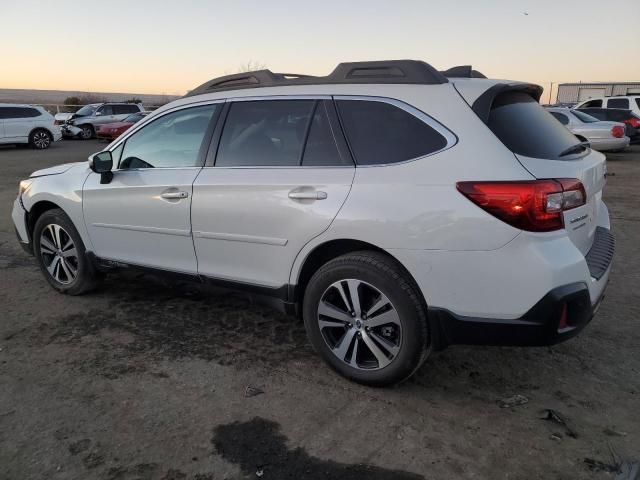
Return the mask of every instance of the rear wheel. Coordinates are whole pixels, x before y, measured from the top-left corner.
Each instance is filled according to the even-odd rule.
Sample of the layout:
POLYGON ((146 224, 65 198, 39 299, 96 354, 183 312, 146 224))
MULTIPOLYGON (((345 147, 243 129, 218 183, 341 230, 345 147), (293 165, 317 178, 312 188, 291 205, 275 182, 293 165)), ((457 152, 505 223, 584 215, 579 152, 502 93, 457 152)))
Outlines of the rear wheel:
POLYGON ((393 259, 376 252, 358 252, 339 257, 322 266, 311 279, 305 293, 303 313, 306 330, 313 346, 328 364, 345 377, 360 383, 375 386, 382 386, 398 383, 408 378, 426 359, 430 343, 425 309, 416 286, 406 273, 393 259))
POLYGON ((73 295, 78 295, 95 288, 98 282, 98 276, 87 258, 84 245, 75 227, 65 213, 59 209, 52 209, 42 214, 36 222, 33 235, 34 252, 42 272, 52 287, 62 293, 73 295))
POLYGON ((29 137, 29 144, 32 148, 37 149, 47 149, 51 144, 53 140, 51 134, 47 131, 43 129, 37 129, 32 132, 29 137))

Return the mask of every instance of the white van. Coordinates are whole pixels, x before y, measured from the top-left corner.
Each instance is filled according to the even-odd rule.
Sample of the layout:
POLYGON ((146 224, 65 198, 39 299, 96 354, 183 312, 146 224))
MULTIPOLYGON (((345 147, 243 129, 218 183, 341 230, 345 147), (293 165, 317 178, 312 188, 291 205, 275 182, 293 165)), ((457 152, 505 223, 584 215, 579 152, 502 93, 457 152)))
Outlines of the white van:
POLYGON ((10 104, 6 104, 0 103, 0 144, 29 144, 32 148, 39 149, 47 149, 53 142, 61 139, 62 135, 59 127, 54 124, 54 117, 46 111, 43 107, 30 105, 10 104))

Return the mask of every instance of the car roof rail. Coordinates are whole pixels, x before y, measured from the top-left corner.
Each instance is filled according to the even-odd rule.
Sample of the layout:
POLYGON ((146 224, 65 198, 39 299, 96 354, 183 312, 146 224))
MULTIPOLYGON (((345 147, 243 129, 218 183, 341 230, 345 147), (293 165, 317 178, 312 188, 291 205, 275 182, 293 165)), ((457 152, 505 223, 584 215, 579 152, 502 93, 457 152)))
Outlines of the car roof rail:
POLYGON ((389 61, 373 61, 340 63, 328 76, 315 76, 299 74, 275 73, 267 69, 224 76, 209 80, 186 94, 186 97, 227 90, 263 87, 297 85, 346 84, 443 84, 448 82, 447 78, 426 62, 413 60, 391 60, 389 61))
POLYGON ((450 78, 487 78, 485 75, 478 71, 473 69, 471 65, 466 65, 462 66, 456 66, 452 67, 447 70, 441 72, 445 77, 450 78))

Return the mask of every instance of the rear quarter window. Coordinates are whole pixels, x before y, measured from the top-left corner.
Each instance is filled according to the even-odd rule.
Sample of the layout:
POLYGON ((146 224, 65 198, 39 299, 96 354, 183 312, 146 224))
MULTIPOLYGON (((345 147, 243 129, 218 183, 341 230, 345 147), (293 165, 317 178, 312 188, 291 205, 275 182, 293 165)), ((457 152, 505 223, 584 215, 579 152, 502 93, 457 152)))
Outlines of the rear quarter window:
POLYGON ((358 165, 376 165, 397 163, 418 158, 441 150, 447 146, 447 139, 437 131, 412 114, 392 104, 380 101, 356 100, 337 100, 337 105, 343 127, 350 147, 358 165))
POLYGON ((488 126, 504 145, 516 154, 537 158, 555 160, 564 158, 568 149, 580 143, 574 135, 548 112, 531 96, 523 92, 507 92, 499 95, 494 101, 489 115, 488 126))

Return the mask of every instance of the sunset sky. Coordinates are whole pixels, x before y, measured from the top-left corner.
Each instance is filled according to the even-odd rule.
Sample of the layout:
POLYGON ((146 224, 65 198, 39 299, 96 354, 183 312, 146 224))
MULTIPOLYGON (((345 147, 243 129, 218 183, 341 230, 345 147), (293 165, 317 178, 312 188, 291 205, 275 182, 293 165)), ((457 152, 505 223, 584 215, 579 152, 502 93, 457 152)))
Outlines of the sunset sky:
POLYGON ((238 0, 221 2, 198 0, 109 0, 101 2, 14 0, 0 0, 0 87, 117 92, 181 94, 212 77, 234 72, 250 60, 277 71, 325 75, 340 61, 411 58, 425 60, 440 69, 469 63, 490 77, 533 81, 548 88, 549 82, 588 81, 640 81, 640 0, 616 0, 614 13, 612 3, 601 0, 459 0, 443 1, 325 0, 312 2, 300 0, 238 0))

